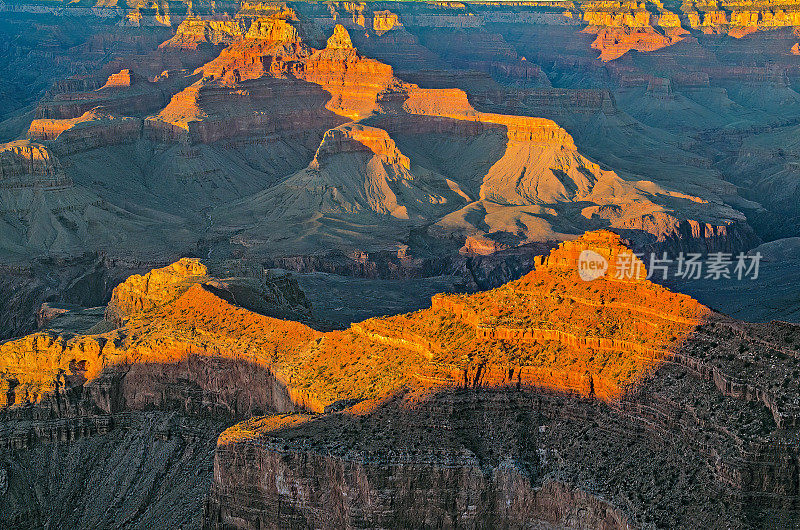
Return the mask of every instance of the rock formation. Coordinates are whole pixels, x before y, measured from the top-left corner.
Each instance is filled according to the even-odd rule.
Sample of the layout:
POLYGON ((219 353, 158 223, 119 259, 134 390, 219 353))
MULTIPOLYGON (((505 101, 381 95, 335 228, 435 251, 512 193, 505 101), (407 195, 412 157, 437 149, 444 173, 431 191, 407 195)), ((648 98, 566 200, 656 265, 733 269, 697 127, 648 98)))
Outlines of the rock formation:
POLYGON ((800 175, 797 6, 790 3, 687 1, 680 5, 633 1, 433 3, 156 1, 145 3, 24 1, 0 3, 0 143, 0 472, 0 526, 139 527, 373 527, 377 526, 574 527, 797 527, 797 328, 786 323, 744 324, 642 278, 646 263, 631 258, 632 278, 617 278, 615 264, 630 252, 770 252, 773 266, 757 283, 680 284, 707 304, 768 319, 797 320, 795 250, 800 175), (264 267, 303 270, 317 300, 338 289, 319 319, 293 278, 264 267), (605 276, 586 283, 576 275, 585 249, 610 262, 605 276))
MULTIPOLYGON (((160 227, 153 234, 171 233, 182 252, 194 245, 235 246, 245 254, 283 261, 342 244, 345 254, 395 252, 422 223, 438 246, 449 246, 453 237, 465 257, 500 252, 526 244, 558 241, 589 228, 606 227, 618 230, 643 247, 682 248, 692 246, 738 250, 758 242, 739 212, 735 188, 720 187, 718 176, 709 170, 688 184, 675 182, 674 174, 695 174, 684 165, 650 172, 644 161, 654 159, 696 160, 661 137, 637 138, 637 144, 654 147, 629 164, 628 133, 652 134, 627 121, 608 91, 538 88, 510 91, 486 83, 489 78, 532 86, 550 86, 536 60, 526 60, 510 36, 495 31, 509 22, 499 10, 469 16, 466 6, 455 8, 455 18, 442 17, 439 7, 419 7, 409 13, 373 9, 368 4, 287 8, 252 4, 235 12, 188 16, 158 49, 128 62, 117 60, 101 78, 64 81, 41 103, 26 132, 64 161, 68 177, 99 190, 103 200, 124 209, 132 187, 144 215, 160 227), (408 176, 395 179, 403 190, 414 179, 408 202, 394 188, 395 199, 347 199, 334 222, 325 218, 311 237, 285 232, 290 225, 269 226, 264 219, 304 218, 304 227, 318 226, 307 197, 291 197, 295 173, 326 168, 315 155, 327 133, 350 120, 384 131, 406 162, 397 167, 408 176), (601 129, 569 123, 575 115, 589 119, 597 112, 615 117, 606 145, 616 140, 620 150, 596 148, 590 154, 580 146, 601 129), (171 59, 196 54, 217 54, 194 71, 171 59), (384 230, 379 219, 352 214, 366 210, 394 217, 384 230), (475 78, 475 70, 489 72, 463 90, 451 86, 475 78), (222 222, 212 222, 188 206, 198 205, 222 222), (579 217, 565 212, 580 202, 586 202, 579 217), (275 204, 305 205, 298 211, 274 208, 275 204), (383 57, 404 68, 402 77, 390 64, 372 57, 383 57), (402 80, 406 73, 425 84, 421 86, 402 80), (429 150, 446 137, 446 149, 429 150), (458 28, 457 32, 444 40, 439 33, 458 28), (244 213, 267 211, 281 214, 251 216, 244 213), (329 223, 350 225, 345 233, 329 223), (533 117, 544 114, 556 122, 533 117), (691 232, 691 243, 680 242, 691 232), (590 96, 599 102, 585 106, 590 96), (506 99, 505 108, 492 108, 506 99)), ((564 28, 575 32, 580 19, 613 41, 612 32, 677 36, 681 27, 665 8, 652 15, 643 5, 586 5, 564 28)), ((347 178, 365 183, 387 181, 366 163, 365 174, 347 178)), ((549 29, 563 11, 541 13, 549 29)), ((323 186, 334 190, 340 184, 332 181, 323 186)))
POLYGON ((229 44, 242 37, 247 29, 243 27, 244 20, 229 19, 213 20, 189 17, 177 27, 175 35, 168 41, 160 46, 165 47, 195 48, 201 43, 208 43, 214 45, 229 44))
POLYGON ((103 202, 98 196, 73 182, 65 173, 62 165, 49 149, 40 143, 27 140, 21 140, 0 145, 0 207, 3 229, 0 235, 0 247, 8 257, 22 257, 48 250, 69 254, 74 253, 80 248, 88 248, 92 241, 97 246, 129 230, 134 231, 137 223, 146 226, 149 220, 136 217, 103 202), (107 229, 101 229, 97 221, 113 224, 107 229))
MULTIPOLYGON (((279 320, 242 308, 240 296, 209 277, 203 264, 189 259, 129 280, 116 289, 110 311, 130 310, 122 328, 101 334, 70 337, 44 332, 2 344, 4 415, 21 420, 7 443, 22 449, 56 437, 34 418, 69 418, 69 425, 86 425, 68 437, 101 436, 117 427, 101 419, 154 408, 244 418, 272 411, 304 414, 253 418, 222 433, 214 457, 214 480, 204 515, 204 526, 312 525, 334 527, 402 519, 414 524, 517 524, 529 520, 619 528, 632 524, 681 525, 712 513, 734 526, 765 518, 782 525, 793 521, 789 507, 798 495, 792 476, 796 450, 780 440, 795 439, 800 417, 792 375, 797 327, 785 324, 747 325, 713 312, 684 295, 676 294, 645 279, 644 263, 630 276, 616 266, 630 252, 612 232, 600 231, 562 244, 519 281, 476 295, 435 295, 429 309, 403 315, 365 320, 342 331, 322 333, 295 322, 279 320), (580 280, 581 252, 591 250, 611 263, 606 275, 591 281, 580 280), (681 484, 687 473, 697 477, 691 489, 681 484), (424 505, 411 501, 423 494, 430 497, 424 505), (495 502, 475 504, 482 494, 495 502), (375 498, 371 504, 347 499, 375 498), (635 493, 649 487, 647 498, 635 493), (709 507, 727 505, 722 513, 709 507), (656 474, 670 479, 652 482, 656 474)), ((19 498, 18 481, 12 466, 13 498, 19 498)))
MULTIPOLYGON (((27 220, 4 217, 15 268, 30 256, 101 251, 156 266, 186 255, 243 256, 276 266, 392 278, 445 273, 459 275, 470 286, 491 287, 525 273, 532 263, 529 244, 538 250, 596 227, 617 230, 642 250, 739 252, 772 237, 793 235, 791 218, 762 221, 761 208, 791 216, 795 152, 790 147, 761 149, 746 140, 762 133, 790 138, 800 99, 794 90, 797 66, 790 49, 798 41, 790 27, 764 27, 739 39, 727 38, 733 26, 693 27, 680 6, 622 2, 567 5, 313 4, 229 4, 159 5, 158 14, 169 13, 171 27, 146 26, 157 11, 142 9, 138 28, 114 17, 122 8, 98 8, 102 16, 40 16, 17 2, 11 27, 24 38, 2 40, 8 47, 0 108, 4 141, 27 137, 46 148, 72 184, 126 220, 116 236, 87 236, 44 223, 46 231, 62 235, 27 244, 27 220), (315 218, 304 192, 280 184, 309 168, 327 132, 355 119, 364 127, 383 130, 407 160, 408 205, 396 189, 385 205, 315 218), (302 215, 263 215, 279 203, 305 205, 302 215), (617 59, 602 61, 591 45, 602 34, 606 40, 617 59), (274 220, 305 217, 293 226, 274 220)), ((347 182, 386 182, 378 157, 362 176, 344 172, 347 182)), ((7 201, 27 204, 27 190, 15 187, 7 201)), ((717 7, 728 16, 743 6, 717 7)), ((46 13, 78 13, 74 6, 46 13)), ((32 323, 39 304, 22 320, 32 323)))
POLYGON ((341 24, 337 24, 334 29, 333 35, 327 40, 327 49, 341 49, 348 50, 354 48, 348 32, 341 24))
MULTIPOLYGON (((555 525, 624 528, 633 524, 680 525, 685 516, 697 521, 712 498, 762 499, 754 488, 795 489, 786 482, 728 478, 732 476, 766 477, 772 464, 744 463, 773 444, 760 437, 769 430, 781 437, 797 412, 777 412, 773 397, 726 377, 728 350, 747 358, 754 342, 731 344, 705 357, 721 344, 707 334, 742 337, 740 325, 714 315, 690 299, 656 289, 644 279, 621 284, 611 278, 599 281, 609 288, 599 305, 605 327, 613 321, 615 308, 640 321, 625 328, 647 334, 663 325, 695 329, 667 347, 669 364, 647 368, 620 397, 605 380, 547 370, 542 380, 531 367, 491 365, 509 345, 556 341, 559 364, 570 348, 604 351, 603 338, 596 345, 555 333, 541 334, 532 328, 507 328, 499 323, 514 317, 504 309, 537 307, 543 302, 498 302, 502 289, 485 297, 435 297, 431 311, 448 314, 441 322, 469 324, 502 347, 482 347, 479 364, 448 381, 447 370, 417 373, 406 389, 378 400, 351 405, 342 398, 343 412, 320 415, 275 416, 249 420, 225 431, 219 438, 215 459, 215 479, 203 521, 206 528, 309 525, 327 528, 402 520, 413 524, 457 525, 461 524, 516 525, 535 520, 555 525), (723 412, 714 419, 736 429, 716 438, 711 449, 701 429, 681 421, 682 414, 697 415, 704 402, 722 399, 725 408, 749 409, 748 400, 755 400, 761 410, 742 422, 723 412), (684 473, 686 466, 701 462, 694 483, 702 492, 669 488, 661 506, 644 505, 622 492, 621 479, 635 482, 649 475, 659 490, 684 473), (600 396, 609 389, 610 408, 564 397, 562 392, 600 396), (662 301, 641 307, 616 297, 629 290, 636 301, 652 295, 662 301), (739 457, 720 457, 726 447, 738 446, 740 440, 748 440, 739 457), (590 476, 595 490, 560 480, 590 476), (622 471, 619 463, 636 453, 636 470, 622 471), (556 394, 526 394, 526 386, 551 389, 556 394), (580 435, 582 441, 571 447, 562 440, 580 435), (603 425, 603 429, 582 429, 584 422, 603 425), (441 390, 441 385, 475 389, 481 390, 441 390), (625 497, 625 508, 607 500, 625 497), (478 300, 498 301, 494 310, 478 300), (664 443, 678 456, 665 457, 664 443), (694 355, 713 359, 714 368, 694 355), (687 512, 677 502, 695 506, 687 512), (484 496, 494 499, 490 504, 478 500, 484 496), (412 501, 425 495, 424 504, 412 501), (683 438, 672 438, 677 429, 683 438)), ((596 304, 573 293, 580 250, 592 249, 611 259, 626 251, 610 233, 597 233, 564 245, 508 291, 520 294, 537 285, 552 294, 554 286, 569 281, 572 304, 596 304)), ((462 337, 468 327, 455 326, 436 341, 425 332, 423 312, 407 316, 402 327, 386 319, 352 327, 387 350, 404 349, 411 357, 437 360, 449 349, 447 336, 462 337)), ((743 526, 772 513, 741 500, 715 516, 743 526)), ((628 351, 617 359, 639 359, 640 345, 610 340, 608 348, 628 351)), ((604 360, 611 373, 630 373, 617 362, 604 360)), ((750 341, 761 341, 764 329, 750 328, 750 341)), ((596 285, 586 292, 603 292, 606 287, 596 285)), ((791 473, 792 463, 779 473, 791 473)), ((787 524, 780 514, 775 524, 787 524)))
POLYGON ((129 69, 125 69, 117 73, 110 75, 105 85, 100 88, 121 87, 130 87, 134 80, 134 76, 129 69))
MULTIPOLYGON (((249 114, 259 92, 254 84, 244 93, 236 87, 248 79, 270 87, 269 95, 279 86, 296 91, 292 77, 318 85, 331 96, 324 109, 350 119, 371 119, 390 136, 417 134, 476 136, 493 131, 510 139, 505 151, 476 183, 463 176, 447 179, 444 168, 427 166, 414 187, 423 187, 407 204, 398 198, 398 189, 389 191, 385 184, 373 185, 386 179, 369 166, 351 178, 357 188, 382 189, 378 196, 355 199, 352 191, 330 201, 320 198, 339 188, 352 177, 337 172, 336 177, 319 180, 324 164, 318 155, 306 169, 273 188, 219 211, 222 232, 235 225, 237 241, 245 242, 252 252, 267 247, 264 232, 285 251, 326 246, 331 239, 341 245, 341 235, 329 235, 326 219, 310 241, 301 233, 285 233, 295 227, 317 225, 320 221, 310 221, 318 214, 356 214, 367 210, 399 218, 421 220, 437 214, 444 217, 433 230, 437 237, 454 231, 463 237, 504 237, 510 226, 525 226, 522 243, 560 238, 560 230, 539 216, 554 210, 537 208, 540 204, 552 204, 556 212, 560 202, 590 201, 600 207, 585 214, 587 218, 602 217, 603 207, 612 205, 615 213, 607 224, 625 229, 655 225, 636 221, 643 215, 658 214, 663 208, 641 195, 642 183, 633 185, 579 155, 569 134, 549 120, 475 111, 462 90, 423 89, 396 79, 390 66, 362 56, 353 46, 347 30, 336 25, 325 49, 313 51, 301 42, 284 43, 246 39, 226 49, 219 58, 203 67, 204 78, 177 95, 148 127, 168 126, 189 131, 185 141, 217 142, 228 135, 265 126, 281 132, 298 127, 296 115, 281 116, 282 109, 271 110, 271 118, 249 114), (238 112, 238 104, 222 103, 230 97, 246 98, 236 128, 226 126, 238 112), (238 217, 257 218, 257 225, 242 232, 238 217), (518 212, 505 207, 537 205, 518 212), (303 242, 292 249, 283 247, 287 241, 303 242), (636 195, 636 206, 631 212, 627 209, 636 195), (277 231, 264 229, 266 224, 280 227, 277 231), (287 79, 279 84, 269 78, 287 79), (278 219, 294 219, 285 224, 278 219)), ((652 233, 658 241, 667 241, 683 220, 676 218, 673 226, 652 233)), ((336 130, 326 134, 317 154, 328 153, 339 144, 331 141, 336 130)), ((403 226, 372 230, 385 240, 409 228, 403 226)), ((415 175, 411 153, 402 155, 401 173, 415 175)), ((360 217, 342 220, 353 225, 375 226, 375 219, 360 217)), ((369 244, 370 236, 364 233, 349 243, 353 247, 369 244)), ((406 177, 391 177, 402 188, 410 188, 406 177)), ((656 193, 670 195, 665 189, 656 193)))
POLYGON ((125 318, 134 313, 149 310, 175 299, 193 284, 207 276, 209 270, 198 260, 185 258, 167 267, 153 270, 142 276, 136 275, 132 276, 115 288, 107 309, 106 318, 110 321, 120 324, 125 318))

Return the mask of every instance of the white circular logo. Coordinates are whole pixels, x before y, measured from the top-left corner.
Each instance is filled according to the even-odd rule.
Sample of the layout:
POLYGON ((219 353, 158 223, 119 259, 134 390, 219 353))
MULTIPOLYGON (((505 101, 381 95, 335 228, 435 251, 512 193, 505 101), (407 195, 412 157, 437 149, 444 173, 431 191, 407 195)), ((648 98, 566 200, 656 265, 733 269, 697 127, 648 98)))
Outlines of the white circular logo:
POLYGON ((578 259, 578 272, 581 279, 585 281, 592 281, 605 275, 608 269, 608 260, 596 252, 587 249, 582 251, 578 259))

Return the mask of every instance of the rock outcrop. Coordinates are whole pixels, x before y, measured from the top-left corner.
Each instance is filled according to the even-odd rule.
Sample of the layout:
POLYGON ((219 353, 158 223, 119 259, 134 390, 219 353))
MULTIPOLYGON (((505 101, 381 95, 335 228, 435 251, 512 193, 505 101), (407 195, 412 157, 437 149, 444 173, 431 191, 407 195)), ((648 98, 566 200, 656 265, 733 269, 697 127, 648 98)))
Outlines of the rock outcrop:
MULTIPOLYGON (((391 318, 367 321, 351 328, 386 351, 405 350, 409 358, 432 360, 438 367, 434 374, 422 369, 406 385, 420 390, 385 391, 385 398, 353 405, 342 395, 323 416, 281 416, 249 420, 222 433, 215 456, 215 479, 203 519, 206 528, 308 525, 329 528, 402 519, 413 524, 448 524, 514 525, 535 520, 551 524, 617 528, 638 524, 677 524, 704 511, 690 508, 724 498, 738 499, 719 516, 736 525, 773 512, 756 506, 759 487, 775 491, 797 491, 783 479, 767 479, 770 467, 792 453, 788 447, 768 440, 773 436, 796 435, 792 422, 797 412, 792 405, 776 412, 772 398, 762 400, 769 378, 760 379, 761 390, 746 390, 723 372, 736 369, 727 356, 746 351, 770 331, 752 326, 749 332, 684 296, 673 294, 642 279, 615 280, 613 268, 599 284, 575 280, 582 250, 592 250, 611 262, 628 252, 613 234, 600 232, 561 246, 521 281, 482 296, 434 297, 431 312, 440 313, 450 329, 444 336, 426 331, 424 311, 406 316, 402 323, 391 318), (571 318, 599 309, 606 333, 618 310, 637 339, 589 339, 573 334, 585 324, 571 320, 571 333, 508 324, 522 308, 539 307, 546 299, 534 294, 531 301, 510 302, 505 293, 556 293, 561 305, 580 305, 571 318), (524 348, 526 343, 559 344, 552 354, 568 366, 567 351, 585 349, 602 357, 609 374, 636 374, 625 391, 602 375, 587 379, 582 367, 571 374, 552 366, 541 372, 531 366, 492 365, 506 347, 524 348), (620 491, 649 477, 678 477, 696 463, 701 492, 669 488, 670 481, 655 480, 664 505, 643 504, 620 491), (698 407, 722 399, 725 409, 749 410, 751 401, 759 409, 746 418, 725 412, 705 421, 698 407), (631 370, 614 361, 612 351, 626 351, 618 359, 663 358, 666 364, 631 370), (464 326, 468 326, 496 345, 480 347, 480 361, 471 357, 464 326), (451 374, 439 363, 447 350, 463 354, 461 362, 480 364, 451 374), (680 329, 691 331, 681 338, 643 345, 640 338, 668 335, 680 329), (709 444, 705 436, 710 422, 724 422, 726 431, 709 444), (786 456, 756 463, 754 455, 764 455, 767 446, 786 456), (564 393, 608 400, 608 407, 566 397, 564 393), (687 360, 698 355, 712 358, 716 371, 687 360), (553 481, 552 477, 586 477, 568 485, 553 481), (581 432, 582 441, 570 448, 563 440, 581 432), (722 336, 737 338, 719 350, 722 336), (701 424, 679 420, 687 412, 701 424), (608 501, 621 495, 628 500, 621 505, 608 501), (554 393, 530 393, 523 389, 532 387, 554 393), (451 336, 458 337, 458 347, 448 346, 451 336), (588 421, 603 429, 581 428, 588 421), (423 505, 412 501, 422 495, 428 500, 423 505), (484 496, 497 500, 490 503, 476 501, 484 496), (737 458, 726 452, 740 446, 737 458)), ((778 474, 786 478, 795 465, 787 462, 778 474)), ((334 379, 346 385, 347 368, 334 379)), ((554 315, 550 323, 566 321, 554 315)))
MULTIPOLYGON (((192 357, 199 345, 182 339, 176 334, 164 334, 143 349, 123 345, 124 337, 135 338, 126 331, 114 331, 107 334, 77 337, 73 340, 47 332, 9 342, 3 358, 21 368, 39 366, 40 375, 16 369, 4 380, 4 406, 40 403, 58 413, 75 414, 120 412, 127 407, 139 408, 151 405, 161 406, 174 398, 150 389, 142 394, 127 385, 139 378, 161 377, 156 375, 177 360, 192 357), (97 390, 75 393, 75 384, 101 385, 97 390), (129 354, 149 359, 131 371, 129 354)), ((196 260, 184 259, 168 267, 151 271, 143 276, 135 275, 115 288, 105 316, 117 323, 128 323, 124 330, 132 330, 131 319, 148 317, 184 304, 198 308, 210 302, 229 308, 235 302, 262 312, 294 317, 298 319, 311 316, 309 304, 296 286, 282 278, 232 278, 224 280, 208 278, 206 266, 196 260)), ((271 405, 261 398, 247 405, 228 404, 237 410, 239 406, 270 409, 271 405)), ((250 318, 271 320, 262 314, 240 309, 250 318)), ((286 330, 295 328, 314 333, 303 325, 289 323, 286 330)), ((229 358, 232 367, 245 365, 234 355, 229 358)), ((292 410, 291 399, 287 398, 278 408, 287 407, 292 410)), ((266 385, 280 385, 271 377, 266 385)), ((170 369, 180 372, 179 363, 170 369)))
POLYGON ((334 28, 333 35, 327 40, 327 49, 335 50, 336 49, 341 49, 348 50, 354 48, 348 32, 341 24, 337 24, 334 28))
MULTIPOLYGON (((516 524, 527 521, 620 528, 635 524, 680 525, 697 519, 710 506, 728 506, 713 516, 735 526, 757 518, 783 524, 794 520, 790 507, 800 493, 791 479, 797 455, 792 441, 800 421, 800 406, 792 400, 796 326, 746 325, 713 312, 684 295, 675 294, 644 279, 644 267, 612 232, 597 232, 561 245, 519 281, 480 294, 434 296, 431 308, 404 315, 365 320, 343 331, 321 333, 298 323, 274 319, 237 306, 219 281, 190 282, 208 269, 191 260, 134 279, 114 293, 115 303, 132 309, 122 328, 105 334, 73 337, 39 334, 2 344, 4 414, 19 417, 84 417, 154 408, 237 416, 257 415, 266 411, 314 411, 320 414, 254 418, 221 434, 215 455, 214 481, 204 514, 206 528, 305 525, 335 527, 403 519, 412 524, 516 524), (607 274, 586 282, 579 276, 585 250, 610 262, 607 274), (639 269, 629 276, 617 266, 627 255, 639 269), (685 489, 680 480, 687 474, 701 478, 685 489), (649 487, 646 499, 635 493, 649 487), (486 495, 497 501, 478 503, 486 495), (427 503, 413 502, 425 494, 427 503)), ((14 443, 35 444, 44 433, 16 437, 14 443)))
POLYGON ((70 119, 34 119, 28 128, 27 135, 31 139, 40 141, 57 140, 50 147, 61 155, 66 155, 84 152, 103 147, 137 142, 142 136, 143 121, 137 118, 127 117, 118 117, 96 110, 91 110, 78 117, 70 119))
POLYGON ((194 283, 198 283, 207 278, 208 268, 196 259, 185 258, 164 268, 152 270, 144 275, 134 275, 115 288, 107 308, 106 319, 120 325, 125 318, 132 314, 152 309, 173 300, 183 293, 194 283))
POLYGON ((800 12, 796 5, 788 4, 776 6, 768 3, 756 2, 746 2, 742 3, 728 2, 711 3, 710 2, 686 2, 681 8, 687 18, 691 27, 701 29, 705 31, 726 31, 734 37, 741 37, 751 31, 762 29, 800 25, 800 12))
MULTIPOLYGON (((0 526, 153 526, 166 516, 175 526, 407 526, 716 527, 797 527, 797 329, 790 324, 743 324, 644 280, 644 264, 631 258, 632 278, 616 278, 615 262, 634 251, 738 252, 775 237, 796 236, 798 158, 797 5, 756 2, 653 2, 371 3, 160 2, 128 8, 109 2, 6 3, 1 45, 0 136, 0 178, 0 335, 0 434, 0 526), (504 286, 484 293, 436 295, 422 311, 354 322, 345 296, 327 307, 339 327, 313 321, 308 303, 289 277, 263 272, 266 265, 379 279, 453 275, 459 290, 504 286), (586 283, 575 274, 587 249, 610 263, 605 276, 586 283), (254 274, 224 272, 214 264, 228 258, 250 260, 254 274), (63 322, 72 311, 88 317, 79 329, 63 322), (153 269, 116 287, 122 275, 153 269), (183 255, 209 257, 164 266, 183 255), (576 240, 586 229, 610 229, 576 240), (548 258, 538 255, 563 242, 548 258)), ((796 319, 795 300, 786 294, 769 314, 796 319)), ((766 296, 769 287, 738 284, 734 289, 766 296)), ((390 300, 369 314, 401 312, 390 300)), ((318 274, 317 285, 352 282, 318 274)), ((391 296, 372 286, 370 297, 391 296)))
POLYGON ((683 39, 687 32, 681 29, 666 31, 658 31, 652 28, 627 27, 613 27, 587 28, 586 32, 597 32, 597 37, 591 47, 601 52, 600 59, 604 61, 610 61, 619 58, 629 51, 634 50, 642 52, 651 52, 671 45, 683 39))
MULTIPOLYGON (((425 183, 419 177, 414 185, 400 185, 400 189, 421 187, 422 194, 413 191, 410 202, 399 200, 398 189, 389 190, 385 184, 367 185, 365 190, 381 189, 380 198, 356 198, 352 191, 338 198, 333 190, 345 188, 332 180, 320 179, 320 159, 315 159, 308 169, 257 196, 242 201, 220 213, 223 231, 236 224, 236 238, 255 253, 266 247, 277 248, 270 240, 280 241, 278 248, 284 249, 287 240, 298 241, 303 249, 331 244, 323 241, 341 241, 337 226, 331 236, 325 223, 309 242, 302 233, 284 233, 297 225, 318 224, 314 215, 336 213, 352 214, 369 210, 402 219, 424 219, 437 214, 443 217, 430 231, 437 237, 455 234, 462 238, 517 239, 516 244, 563 238, 561 230, 540 216, 559 209, 558 203, 585 201, 597 204, 596 210, 585 209, 585 216, 621 230, 648 226, 655 241, 667 241, 675 231, 673 226, 660 231, 654 225, 641 220, 646 215, 660 215, 664 210, 645 187, 667 197, 671 193, 649 183, 630 183, 577 153, 573 138, 552 120, 475 111, 465 92, 457 89, 426 89, 398 80, 389 66, 362 56, 353 46, 346 29, 337 24, 325 50, 312 51, 300 42, 288 46, 265 45, 246 40, 228 49, 220 58, 204 67, 204 72, 221 80, 213 83, 201 82, 180 93, 162 113, 159 120, 188 128, 190 138, 202 138, 206 141, 219 140, 221 135, 241 132, 250 117, 239 119, 238 128, 220 127, 227 119, 217 122, 206 109, 215 107, 219 98, 234 91, 222 85, 255 78, 265 84, 268 75, 297 77, 319 86, 331 96, 324 108, 352 120, 370 118, 393 139, 394 135, 456 135, 460 138, 478 138, 487 145, 481 152, 503 148, 494 145, 494 134, 506 136, 505 154, 496 155, 495 163, 473 182, 468 175, 447 179, 448 168, 427 165, 425 183), (296 219, 265 238, 264 225, 288 218, 296 219), (244 213, 258 221, 244 233, 234 219, 244 213), (514 212, 506 206, 523 207, 551 204, 553 209, 528 208, 514 212), (526 227, 512 236, 507 236, 509 226, 526 227), (313 204, 323 205, 318 211, 306 211, 313 204)), ((365 168, 366 182, 386 182, 382 168, 365 168)), ((412 153, 402 153, 401 173, 415 175, 412 153)), ((345 222, 373 227, 374 219, 352 218, 345 222)), ((466 153, 452 152, 453 158, 469 160, 471 149, 465 145, 466 153)), ((406 226, 378 230, 382 235, 400 233, 406 226)), ((331 148, 334 131, 323 143, 318 154, 331 148)), ((252 85, 245 94, 251 101, 256 91, 252 85)), ((389 180, 403 181, 406 177, 389 176, 389 180)), ((264 126, 263 118, 258 116, 258 125, 264 126)), ((296 127, 294 118, 286 127, 296 127)), ((715 220, 702 221, 714 227, 715 220)), ((364 244, 361 238, 351 246, 364 244)), ((230 107, 222 107, 230 117, 230 107)), ((346 179, 341 172, 335 178, 346 179)))
POLYGON ((111 75, 105 85, 100 88, 121 87, 130 87, 135 77, 129 69, 124 69, 119 72, 111 75))
MULTIPOLYGON (((497 13, 459 17, 459 31, 444 42, 434 33, 448 27, 436 7, 420 7, 420 16, 374 11, 367 5, 319 7, 246 6, 238 13, 188 17, 155 53, 131 62, 117 61, 109 76, 64 82, 41 104, 27 134, 48 146, 82 182, 98 184, 104 200, 123 206, 128 192, 99 167, 106 162, 140 190, 145 213, 163 220, 163 230, 180 236, 182 245, 233 245, 245 254, 280 260, 343 245, 345 253, 394 251, 422 224, 442 248, 454 240, 464 256, 488 255, 528 244, 558 241, 590 228, 608 227, 619 231, 643 247, 679 248, 682 243, 672 243, 698 226, 703 233, 723 234, 712 245, 739 250, 759 240, 749 232, 743 215, 713 191, 720 187, 705 181, 685 192, 673 183, 670 171, 655 179, 642 167, 613 171, 626 158, 613 151, 613 164, 601 164, 586 155, 566 129, 581 131, 586 127, 561 127, 561 122, 578 114, 586 120, 595 113, 620 114, 609 91, 525 88, 496 112, 488 112, 510 93, 487 84, 486 76, 469 90, 427 87, 456 84, 475 75, 453 77, 456 68, 476 68, 500 79, 533 79, 479 65, 497 55, 509 69, 542 62, 524 60, 506 38, 492 33, 486 24, 509 24, 497 13), (404 177, 381 177, 382 166, 367 166, 359 182, 397 181, 396 199, 345 199, 346 206, 326 208, 351 217, 315 220, 303 187, 279 185, 309 166, 325 135, 349 120, 367 120, 362 125, 383 130, 405 160, 397 166, 404 177), (216 45, 219 55, 195 70, 169 69, 156 75, 145 75, 174 54, 210 53, 216 45), (205 221, 181 205, 195 202, 223 222, 212 225, 209 243, 193 227, 188 233, 176 225, 204 226, 205 221), (426 88, 402 81, 392 66, 374 56, 383 57, 411 70, 426 88), (394 217, 384 229, 380 220, 350 213, 368 211, 394 217), (265 225, 267 219, 304 218, 300 224, 265 225), (402 49, 421 55, 407 63, 397 58, 402 49), (579 217, 563 214, 579 202, 586 202, 579 217), (276 203, 301 205, 300 211, 273 208, 276 203), (244 217, 244 213, 270 211, 281 215, 244 217), (308 234, 285 232, 322 224, 308 234), (446 137, 446 149, 429 150, 446 137), (421 69, 420 61, 442 70, 421 69), (542 113, 557 121, 532 117, 542 113), (352 227, 342 233, 342 221, 352 227), (405 200, 399 190, 410 190, 405 200)), ((661 36, 678 29, 664 11, 644 21, 642 6, 616 6, 636 13, 632 17, 610 14, 613 6, 585 6, 586 18, 598 31, 647 32, 651 24, 661 36)), ((389 188, 380 184, 382 196, 389 197, 389 188)), ((335 181, 320 187, 337 189, 335 181)))
POLYGON ((332 111, 352 119, 362 118, 377 110, 377 96, 395 82, 393 71, 390 66, 362 56, 353 48, 349 35, 343 26, 337 25, 325 49, 316 52, 308 58, 300 75, 302 79, 319 85, 325 90, 331 93, 332 97, 326 107, 332 111))
POLYGON ((247 30, 242 19, 204 19, 193 17, 188 17, 177 27, 175 35, 160 46, 164 47, 195 48, 200 44, 205 43, 216 45, 223 44, 227 45, 242 37, 247 30))

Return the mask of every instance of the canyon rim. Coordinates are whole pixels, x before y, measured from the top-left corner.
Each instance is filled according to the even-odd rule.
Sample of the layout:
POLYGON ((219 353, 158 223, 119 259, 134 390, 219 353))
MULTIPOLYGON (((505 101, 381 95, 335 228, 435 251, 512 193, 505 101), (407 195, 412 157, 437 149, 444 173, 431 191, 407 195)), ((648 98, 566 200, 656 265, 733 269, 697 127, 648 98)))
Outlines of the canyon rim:
POLYGON ((0 528, 194 528, 198 529, 487 528, 554 529, 799 528, 800 521, 800 4, 791 0, 649 1, 589 0, 290 2, 227 0, 0 0, 0 528))

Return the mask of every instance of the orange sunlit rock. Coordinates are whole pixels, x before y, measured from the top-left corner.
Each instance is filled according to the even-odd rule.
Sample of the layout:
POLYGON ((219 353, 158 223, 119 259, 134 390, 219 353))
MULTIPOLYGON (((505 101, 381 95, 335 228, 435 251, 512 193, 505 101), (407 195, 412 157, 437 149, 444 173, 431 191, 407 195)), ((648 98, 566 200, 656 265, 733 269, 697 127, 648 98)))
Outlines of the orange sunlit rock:
POLYGON ((658 31, 650 27, 589 27, 585 31, 591 33, 596 33, 597 37, 591 47, 601 52, 600 59, 607 62, 620 57, 631 50, 646 52, 654 51, 671 45, 681 40, 688 32, 680 28, 658 31))
POLYGON ((192 280, 206 277, 208 273, 206 266, 196 259, 184 258, 175 263, 160 269, 155 269, 143 275, 135 275, 130 277, 113 291, 112 297, 108 305, 106 315, 109 320, 119 322, 131 314, 148 310, 175 299, 189 288, 192 280))
MULTIPOLYGON (((578 272, 580 253, 588 249, 611 261, 631 253, 614 233, 600 231, 566 242, 540 261, 535 271, 498 289, 471 295, 435 295, 431 308, 394 317, 374 318, 352 325, 348 330, 320 333, 300 323, 266 317, 230 303, 214 293, 214 284, 208 281, 206 268, 196 260, 184 260, 141 276, 134 276, 116 288, 109 309, 119 319, 127 317, 125 327, 103 335, 68 338, 39 333, 1 345, 5 388, 14 387, 14 404, 36 401, 55 391, 60 376, 93 378, 112 365, 138 366, 180 364, 194 356, 244 361, 268 370, 286 389, 293 403, 320 412, 336 401, 378 399, 404 386, 476 387, 527 386, 613 401, 650 374, 711 311, 685 295, 675 294, 638 276, 617 280, 613 266, 607 275, 590 282, 581 280, 578 272)), ((133 391, 129 401, 144 407, 150 399, 133 391)), ((140 368, 142 381, 148 381, 147 368, 140 368)), ((213 377, 198 384, 214 386, 213 377)))

